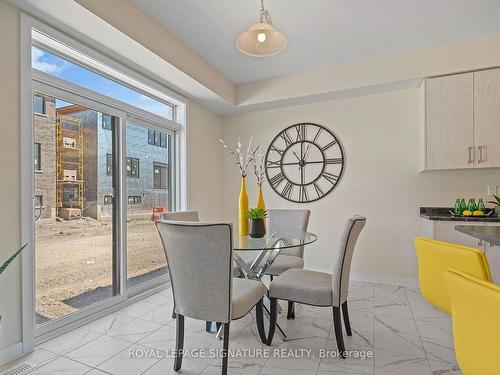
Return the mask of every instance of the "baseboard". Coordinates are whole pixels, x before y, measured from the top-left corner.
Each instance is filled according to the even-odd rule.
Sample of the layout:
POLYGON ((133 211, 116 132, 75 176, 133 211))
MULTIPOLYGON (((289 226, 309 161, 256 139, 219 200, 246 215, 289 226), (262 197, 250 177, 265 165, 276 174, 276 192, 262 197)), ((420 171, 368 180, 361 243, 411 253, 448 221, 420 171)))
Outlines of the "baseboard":
POLYGON ((13 345, 9 347, 0 350, 0 366, 3 366, 17 359, 23 355, 23 344, 24 343, 20 342, 18 343, 13 345))
POLYGON ((366 274, 356 273, 351 273, 351 280, 385 284, 395 285, 414 288, 418 288, 418 280, 410 278, 402 278, 389 276, 377 275, 366 274))

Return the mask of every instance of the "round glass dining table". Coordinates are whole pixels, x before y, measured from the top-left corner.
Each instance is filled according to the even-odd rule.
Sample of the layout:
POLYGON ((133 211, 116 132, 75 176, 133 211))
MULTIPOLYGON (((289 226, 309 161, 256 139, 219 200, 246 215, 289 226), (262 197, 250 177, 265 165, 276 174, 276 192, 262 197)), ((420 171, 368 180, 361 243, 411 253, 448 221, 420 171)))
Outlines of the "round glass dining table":
POLYGON ((303 231, 288 231, 286 232, 270 232, 261 238, 253 238, 248 235, 236 237, 233 244, 234 254, 233 252, 234 259, 241 272, 243 272, 244 276, 251 279, 259 279, 271 265, 279 254, 281 250, 309 245, 316 241, 317 237, 314 233, 303 231))

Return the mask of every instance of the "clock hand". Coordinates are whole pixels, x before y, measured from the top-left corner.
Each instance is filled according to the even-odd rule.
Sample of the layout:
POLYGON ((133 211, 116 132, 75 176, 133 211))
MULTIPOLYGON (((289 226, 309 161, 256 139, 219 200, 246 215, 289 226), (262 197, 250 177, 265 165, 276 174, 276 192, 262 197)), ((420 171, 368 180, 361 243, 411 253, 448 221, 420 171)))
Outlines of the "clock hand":
POLYGON ((305 162, 310 149, 311 144, 308 144, 308 145, 305 152, 304 157, 304 162, 305 162))
POLYGON ((300 163, 301 160, 295 151, 292 151, 293 155, 294 155, 300 163))

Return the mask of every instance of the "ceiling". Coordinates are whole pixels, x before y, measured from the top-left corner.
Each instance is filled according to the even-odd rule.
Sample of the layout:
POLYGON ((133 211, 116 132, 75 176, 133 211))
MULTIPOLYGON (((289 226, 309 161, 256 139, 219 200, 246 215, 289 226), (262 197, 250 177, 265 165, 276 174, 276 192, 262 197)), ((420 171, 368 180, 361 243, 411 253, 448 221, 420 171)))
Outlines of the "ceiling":
POLYGON ((239 34, 257 20, 260 4, 259 0, 134 0, 137 5, 152 16, 236 84, 249 82, 343 64, 383 55, 394 54, 477 37, 500 33, 500 1, 496 0, 265 0, 266 7, 270 9, 275 26, 288 36, 288 47, 282 54, 268 58, 254 58, 242 55, 235 47, 235 41, 239 34))

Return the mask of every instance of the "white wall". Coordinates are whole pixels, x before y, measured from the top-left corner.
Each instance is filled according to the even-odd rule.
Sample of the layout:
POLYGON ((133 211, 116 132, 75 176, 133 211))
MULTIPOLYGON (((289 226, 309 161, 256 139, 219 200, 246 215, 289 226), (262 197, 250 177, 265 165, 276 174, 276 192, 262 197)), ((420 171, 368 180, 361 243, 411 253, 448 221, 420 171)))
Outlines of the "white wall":
MULTIPOLYGON (((257 112, 224 118, 224 140, 228 142, 235 141, 237 136, 246 141, 251 136, 266 147, 276 134, 289 125, 301 122, 311 122, 325 125, 337 134, 344 146, 346 162, 344 176, 333 192, 319 201, 308 204, 294 204, 282 199, 266 185, 265 192, 266 205, 270 208, 306 208, 311 210, 310 230, 320 235, 317 243, 307 247, 305 253, 306 268, 329 271, 331 267, 331 252, 338 232, 348 216, 359 213, 368 217, 367 225, 360 239, 353 265, 353 272, 373 280, 394 281, 416 279, 417 263, 412 243, 413 239, 420 234, 421 219, 418 214, 419 207, 427 205, 453 205, 456 197, 485 196, 487 184, 499 184, 500 174, 498 169, 430 172, 419 173, 419 160, 422 150, 419 141, 420 94, 418 89, 413 89, 380 94, 257 112)), ((230 157, 225 155, 225 194, 227 205, 225 215, 232 218, 236 217, 239 188, 239 177, 230 157)), ((253 175, 248 184, 251 206, 255 203, 256 191, 253 175)))
POLYGON ((222 135, 222 118, 215 114, 194 103, 190 103, 188 107, 188 184, 189 188, 188 199, 189 209, 198 210, 200 215, 201 220, 217 220, 221 218, 223 214, 223 208, 225 201, 222 194, 223 169, 221 167, 224 159, 223 150, 218 140, 222 135))
MULTIPOLYGON (((1 90, 0 101, 0 128, 2 133, 0 137, 0 149, 2 153, 0 160, 0 181, 2 181, 0 191, 0 264, 12 255, 20 245, 21 241, 20 192, 20 155, 19 144, 20 140, 19 127, 19 91, 19 12, 14 8, 0 1, 0 50, 9 52, 1 54, 0 61, 0 86, 1 90)), ((20 262, 16 261, 0 278, 0 314, 2 318, 0 325, 0 350, 13 345, 21 340, 21 283, 20 262)))

